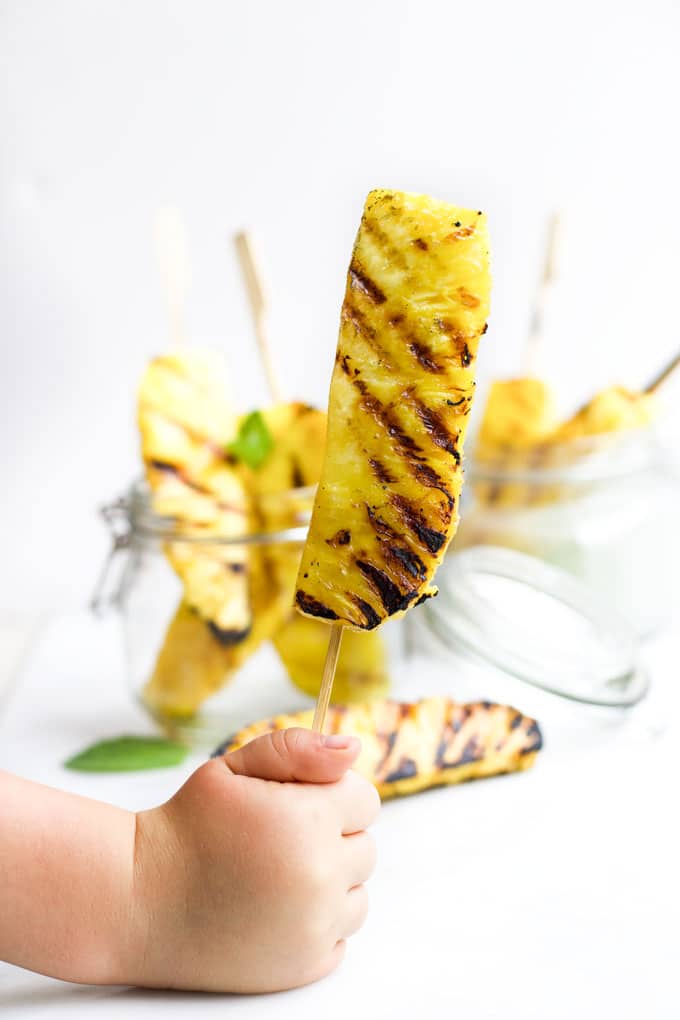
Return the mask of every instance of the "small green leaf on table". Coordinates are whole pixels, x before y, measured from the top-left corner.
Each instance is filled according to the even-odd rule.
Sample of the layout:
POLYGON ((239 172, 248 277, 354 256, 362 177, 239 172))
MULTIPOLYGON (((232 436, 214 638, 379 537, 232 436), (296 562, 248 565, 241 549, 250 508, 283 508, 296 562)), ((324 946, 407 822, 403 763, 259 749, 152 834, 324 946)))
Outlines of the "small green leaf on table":
POLYGON ((117 738, 98 742, 65 762, 65 767, 73 770, 92 772, 111 772, 134 771, 174 766, 181 763, 189 752, 185 746, 159 737, 147 736, 122 736, 117 738))

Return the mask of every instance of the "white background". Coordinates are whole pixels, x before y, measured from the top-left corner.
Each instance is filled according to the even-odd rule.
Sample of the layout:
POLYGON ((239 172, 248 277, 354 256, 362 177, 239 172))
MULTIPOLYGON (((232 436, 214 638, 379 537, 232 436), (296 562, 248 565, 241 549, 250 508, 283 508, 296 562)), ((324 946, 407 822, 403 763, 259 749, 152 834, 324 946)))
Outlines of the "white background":
POLYGON ((255 232, 270 289, 278 366, 291 396, 324 402, 348 255, 365 192, 375 185, 425 191, 489 212, 495 260, 494 313, 480 363, 481 376, 516 370, 538 269, 546 217, 557 204, 568 213, 545 362, 568 404, 607 382, 641 383, 678 344, 676 306, 680 217, 677 156, 680 6, 672 0, 570 2, 390 0, 211 2, 207 0, 5 0, 0 9, 1 283, 0 448, 3 488, 0 526, 1 609, 33 612, 84 602, 107 544, 94 507, 120 491, 137 470, 132 392, 145 360, 167 343, 167 324, 152 239, 157 207, 174 203, 185 217, 193 271, 187 318, 193 341, 220 343, 228 353, 241 404, 254 407, 265 399, 229 235, 246 224, 255 232))

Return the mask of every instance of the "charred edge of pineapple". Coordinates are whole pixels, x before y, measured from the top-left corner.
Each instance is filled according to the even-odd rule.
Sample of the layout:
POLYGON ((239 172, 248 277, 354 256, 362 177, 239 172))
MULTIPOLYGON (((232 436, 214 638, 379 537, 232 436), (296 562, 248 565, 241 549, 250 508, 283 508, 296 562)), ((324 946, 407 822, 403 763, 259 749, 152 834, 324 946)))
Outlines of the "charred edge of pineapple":
POLYGON ((206 620, 206 625, 219 644, 225 647, 230 647, 238 644, 246 639, 252 631, 252 625, 239 629, 234 630, 221 628, 213 620, 206 620))

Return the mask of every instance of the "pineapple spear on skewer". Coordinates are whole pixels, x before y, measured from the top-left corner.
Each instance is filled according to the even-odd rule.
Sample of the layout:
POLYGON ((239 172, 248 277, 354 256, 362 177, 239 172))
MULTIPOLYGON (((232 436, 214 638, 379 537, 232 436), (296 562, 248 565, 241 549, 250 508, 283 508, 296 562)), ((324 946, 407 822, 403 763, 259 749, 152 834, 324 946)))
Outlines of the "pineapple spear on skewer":
POLYGON ((483 215, 422 196, 382 190, 368 195, 350 264, 329 401, 328 437, 324 465, 297 582, 296 605, 303 614, 335 623, 314 725, 321 728, 343 625, 358 630, 371 629, 435 593, 431 579, 456 528, 462 476, 462 446, 473 393, 473 365, 480 336, 486 329, 490 289, 486 224, 483 215))

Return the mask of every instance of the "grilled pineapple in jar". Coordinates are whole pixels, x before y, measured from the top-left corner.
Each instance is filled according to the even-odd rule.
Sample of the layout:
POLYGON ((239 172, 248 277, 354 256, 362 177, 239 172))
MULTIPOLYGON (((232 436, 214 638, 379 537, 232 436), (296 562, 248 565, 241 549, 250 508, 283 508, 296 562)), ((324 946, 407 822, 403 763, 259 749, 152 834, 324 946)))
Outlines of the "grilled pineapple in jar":
POLYGON ((229 404, 224 360, 216 353, 189 348, 153 359, 147 367, 138 393, 138 421, 146 476, 153 495, 153 506, 157 513, 177 519, 180 532, 201 541, 166 542, 166 555, 183 583, 186 602, 217 629, 223 642, 238 642, 246 636, 251 626, 248 586, 247 552, 244 545, 229 545, 208 539, 238 538, 249 531, 251 509, 248 495, 227 449, 236 432, 236 420, 229 404))
POLYGON ((233 673, 233 649, 221 644, 213 628, 186 603, 182 601, 168 628, 152 674, 143 691, 143 699, 156 715, 168 718, 183 718, 192 716, 203 701, 224 685, 233 673))
MULTIPOLYGON (((375 631, 363 633, 348 630, 341 645, 335 675, 331 700, 338 703, 362 702, 386 696, 389 688, 386 648, 380 633, 375 631)), ((273 638, 273 643, 292 681, 296 687, 312 697, 318 696, 328 644, 328 628, 323 622, 292 613, 273 638)))
MULTIPOLYGON (((432 697, 413 703, 380 700, 363 705, 331 706, 328 711, 326 731, 331 734, 346 734, 360 737, 363 748, 353 768, 375 785, 382 799, 419 792, 431 787, 528 769, 532 766, 542 745, 541 733, 536 721, 508 706, 485 702, 460 704, 443 697, 432 697)), ((308 728, 312 721, 312 710, 261 721, 241 730, 215 752, 215 756, 235 750, 264 733, 296 726, 308 728)))
MULTIPOLYGON (((520 378, 496 381, 492 384, 484 411, 475 449, 475 461, 482 475, 486 471, 498 474, 531 471, 540 467, 545 456, 542 445, 557 428, 558 420, 552 389, 544 381, 530 377, 520 378)), ((532 489, 524 483, 512 481, 490 481, 478 477, 474 482, 474 495, 480 505, 517 506, 531 502, 532 489)), ((465 544, 466 536, 461 533, 458 544, 465 544)), ((468 527, 464 521, 461 532, 468 527)))
MULTIPOLYGON (((247 660, 280 626, 291 605, 294 581, 301 548, 299 543, 280 549, 265 545, 240 546, 251 622, 247 633, 242 633, 237 641, 225 640, 224 632, 206 612, 207 620, 193 610, 196 600, 204 607, 210 605, 210 567, 223 571, 224 563, 220 556, 211 556, 212 547, 201 548, 197 558, 192 543, 173 543, 173 564, 183 567, 181 575, 185 583, 185 599, 169 626, 152 675, 144 690, 144 699, 155 712, 168 717, 185 717, 194 714, 205 700, 229 682, 247 660), (294 565, 283 579, 281 563, 292 557, 294 565)), ((311 418, 317 430, 325 428, 325 415, 300 404, 284 404, 265 411, 254 425, 259 431, 260 450, 250 448, 251 464, 239 459, 228 467, 228 474, 248 499, 248 527, 251 532, 273 531, 294 526, 303 511, 302 506, 287 505, 283 515, 273 498, 270 505, 264 505, 264 493, 290 488, 297 469, 292 462, 293 448, 287 446, 294 423, 302 416, 311 418)), ((220 509, 208 489, 194 497, 191 491, 186 495, 166 482, 160 493, 165 511, 196 524, 199 519, 218 527, 223 523, 220 509)), ((234 447, 234 435, 243 438, 243 425, 254 416, 246 415, 234 425, 229 441, 222 448, 234 447)), ((306 423, 304 435, 309 435, 310 426, 306 423)))
POLYGON ((525 449, 545 440, 553 433, 558 423, 555 401, 551 388, 539 378, 522 377, 514 379, 494 381, 491 386, 484 411, 477 441, 477 456, 492 457, 510 449, 525 449))
POLYGON ((645 427, 653 422, 658 412, 658 400, 655 394, 650 392, 634 392, 620 386, 614 386, 600 392, 557 429, 551 437, 551 442, 559 443, 645 427))
MULTIPOLYGON (((326 429, 326 414, 300 402, 276 405, 261 413, 272 438, 272 448, 262 463, 255 468, 241 465, 241 476, 251 496, 257 531, 264 533, 275 533, 300 527, 308 521, 312 498, 310 488, 318 482, 326 429)), ((271 636, 289 614, 293 599, 295 581, 303 544, 298 540, 287 543, 278 542, 252 547, 252 567, 261 573, 262 579, 252 600, 253 614, 258 615, 264 607, 260 601, 265 598, 272 624, 266 637, 271 636)))
POLYGON ((330 395, 326 456, 297 582, 296 605, 302 613, 365 631, 435 592, 430 582, 456 527, 462 476, 462 446, 474 388, 474 358, 489 310, 490 281, 486 222, 483 213, 461 209, 425 196, 382 190, 369 193, 350 264, 330 395))

